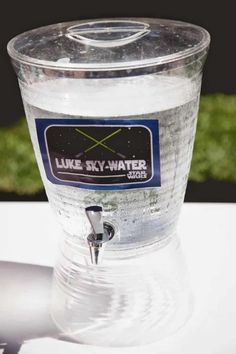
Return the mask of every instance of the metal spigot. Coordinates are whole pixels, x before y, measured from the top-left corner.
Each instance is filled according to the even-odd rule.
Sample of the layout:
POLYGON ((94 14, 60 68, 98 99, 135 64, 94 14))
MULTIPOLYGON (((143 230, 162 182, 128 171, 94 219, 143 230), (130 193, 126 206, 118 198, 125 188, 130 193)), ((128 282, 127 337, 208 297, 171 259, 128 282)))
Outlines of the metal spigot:
POLYGON ((88 235, 87 239, 90 251, 91 259, 91 264, 97 264, 100 262, 101 254, 103 250, 106 243, 113 238, 115 232, 113 226, 107 222, 103 222, 102 207, 98 206, 90 206, 85 209, 87 216, 92 228, 92 233, 88 235))

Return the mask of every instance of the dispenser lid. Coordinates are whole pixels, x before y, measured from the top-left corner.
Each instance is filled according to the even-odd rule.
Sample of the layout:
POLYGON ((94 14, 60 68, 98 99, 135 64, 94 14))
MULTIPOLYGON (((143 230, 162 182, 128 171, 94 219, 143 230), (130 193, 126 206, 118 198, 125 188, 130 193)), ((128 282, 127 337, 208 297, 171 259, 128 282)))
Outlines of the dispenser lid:
POLYGON ((133 18, 125 19, 120 19, 91 20, 62 23, 39 28, 21 34, 12 39, 8 45, 8 51, 11 57, 16 60, 27 64, 41 67, 62 69, 65 70, 91 70, 95 71, 106 70, 118 70, 123 69, 127 70, 137 68, 176 62, 181 62, 182 59, 192 57, 201 52, 209 45, 210 37, 208 32, 202 28, 198 26, 182 22, 169 20, 144 18, 133 18))

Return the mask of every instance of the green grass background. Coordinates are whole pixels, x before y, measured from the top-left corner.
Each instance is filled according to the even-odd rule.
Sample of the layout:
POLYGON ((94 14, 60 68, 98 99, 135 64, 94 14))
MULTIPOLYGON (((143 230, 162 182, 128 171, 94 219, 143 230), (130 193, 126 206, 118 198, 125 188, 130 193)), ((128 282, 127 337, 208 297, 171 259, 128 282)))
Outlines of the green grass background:
MULTIPOLYGON (((212 94, 214 95, 201 96, 198 125, 190 174, 190 180, 201 182, 211 179, 236 182, 236 95, 212 94)), ((41 191, 43 188, 28 132, 26 120, 22 118, 13 126, 0 129, 0 191, 9 192, 14 192, 18 194, 34 194, 41 191)))

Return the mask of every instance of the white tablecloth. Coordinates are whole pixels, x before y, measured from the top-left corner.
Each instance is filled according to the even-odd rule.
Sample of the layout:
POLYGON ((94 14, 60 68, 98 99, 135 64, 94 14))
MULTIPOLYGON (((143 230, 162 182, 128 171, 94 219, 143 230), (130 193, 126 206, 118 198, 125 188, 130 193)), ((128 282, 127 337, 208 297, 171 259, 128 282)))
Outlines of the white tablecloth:
MULTIPOLYGON (((157 343, 145 346, 126 348, 103 348, 64 342, 49 338, 33 340, 24 344, 21 349, 20 354, 55 353, 111 354, 115 353, 140 354, 138 353, 159 354, 236 354, 236 236, 236 204, 184 204, 179 224, 179 233, 188 269, 192 289, 195 299, 195 305, 193 315, 186 325, 173 335, 157 343)), ((26 203, 18 202, 14 203, 2 202, 0 206, 1 227, 0 242, 0 260, 53 266, 55 260, 57 239, 60 230, 54 219, 48 203, 26 203)))

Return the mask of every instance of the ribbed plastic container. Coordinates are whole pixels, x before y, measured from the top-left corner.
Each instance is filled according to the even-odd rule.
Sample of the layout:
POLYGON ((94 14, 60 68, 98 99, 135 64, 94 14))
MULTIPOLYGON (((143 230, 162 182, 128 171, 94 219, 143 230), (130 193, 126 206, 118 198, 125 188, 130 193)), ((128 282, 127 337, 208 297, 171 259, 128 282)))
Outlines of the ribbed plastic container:
MULTIPOLYGON (((140 18, 136 19, 111 19, 73 22, 48 26, 24 33, 11 40, 8 49, 18 78, 35 153, 49 201, 56 214, 64 232, 61 254, 55 269, 52 314, 59 327, 67 334, 76 340, 97 345, 134 345, 155 340, 181 325, 175 309, 176 319, 171 314, 174 300, 182 284, 177 278, 160 275, 161 264, 157 262, 161 246, 166 245, 176 233, 176 226, 185 192, 191 160, 196 126, 202 72, 210 40, 208 32, 198 26, 176 21, 140 18), (92 161, 100 161, 104 149, 116 154, 111 161, 132 166, 131 176, 135 176, 135 184, 121 182, 124 174, 113 176, 112 182, 95 171, 95 176, 79 174, 70 168, 65 172, 67 144, 73 144, 74 131, 68 130, 63 148, 58 126, 73 127, 83 133, 83 139, 94 139, 96 150, 91 145, 86 151, 93 149, 92 161), (91 228, 84 209, 93 205, 102 207, 104 220, 113 226, 116 235, 106 244, 100 265, 92 265, 87 239, 91 228), (141 160, 137 160, 136 154, 147 153, 147 141, 145 137, 132 141, 134 134, 143 133, 142 129, 151 130, 149 147, 152 172, 150 179, 142 177, 150 170, 135 172, 141 160), (51 148, 59 166, 64 166, 63 178, 55 174, 54 167, 48 168, 51 148), (107 140, 109 136, 122 130, 132 129, 131 142, 120 136, 107 140), (113 131, 110 135, 104 138, 91 135, 95 126, 113 131), (41 136, 42 124, 51 121, 47 128, 55 127, 45 149, 43 139, 47 139, 47 130, 41 136), (118 153, 111 147, 112 143, 122 151, 118 153), (129 149, 136 152, 129 155, 129 149), (130 156, 124 161, 124 155, 130 156), (113 130, 119 125, 120 129, 113 130)), ((78 163, 73 169, 83 168, 78 163)), ((106 156, 104 151, 104 162, 106 167, 106 156)))

